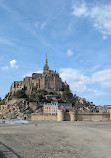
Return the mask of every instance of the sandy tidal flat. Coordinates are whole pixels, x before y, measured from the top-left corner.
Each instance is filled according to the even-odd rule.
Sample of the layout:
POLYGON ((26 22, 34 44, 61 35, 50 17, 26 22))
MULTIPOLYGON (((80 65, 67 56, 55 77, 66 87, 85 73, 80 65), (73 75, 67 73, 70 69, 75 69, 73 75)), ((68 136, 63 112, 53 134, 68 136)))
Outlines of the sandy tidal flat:
POLYGON ((111 122, 32 122, 34 123, 25 124, 13 125, 1 124, 0 127, 0 158, 111 158, 111 122))

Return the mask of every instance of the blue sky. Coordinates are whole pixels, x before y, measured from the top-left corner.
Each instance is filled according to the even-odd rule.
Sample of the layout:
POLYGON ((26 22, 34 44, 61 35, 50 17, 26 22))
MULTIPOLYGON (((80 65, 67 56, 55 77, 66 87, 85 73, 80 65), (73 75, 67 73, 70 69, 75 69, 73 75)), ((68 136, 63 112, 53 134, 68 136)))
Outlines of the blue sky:
POLYGON ((9 92, 10 87, 13 81, 18 81, 23 80, 24 76, 32 73, 41 71, 44 65, 46 53, 47 50, 48 57, 48 61, 50 68, 59 72, 62 79, 67 81, 73 93, 85 98, 90 101, 92 101, 97 105, 102 105, 111 104, 111 0, 95 0, 91 1, 87 0, 45 0, 0 0, 0 78, 0 95, 3 99, 4 95, 9 92))

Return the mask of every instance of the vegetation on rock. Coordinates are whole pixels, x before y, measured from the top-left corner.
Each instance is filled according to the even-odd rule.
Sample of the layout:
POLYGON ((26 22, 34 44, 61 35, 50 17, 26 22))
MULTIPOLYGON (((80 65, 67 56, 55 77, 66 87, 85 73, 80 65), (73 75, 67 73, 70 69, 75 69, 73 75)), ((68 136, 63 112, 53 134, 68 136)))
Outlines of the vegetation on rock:
MULTIPOLYGON (((64 87, 62 89, 62 93, 58 93, 53 91, 49 91, 49 92, 45 90, 37 90, 37 87, 33 87, 31 94, 27 94, 26 91, 26 89, 18 90, 14 95, 14 97, 19 98, 25 98, 27 101, 32 102, 36 102, 41 103, 39 102, 43 103, 45 102, 49 103, 54 100, 49 96, 55 96, 57 101, 60 102, 64 102, 73 103, 74 98, 72 93, 71 93, 70 89, 68 85, 64 85, 64 87), (47 97, 45 96, 50 95, 47 97)), ((8 97, 8 94, 7 94, 5 98, 8 97)))
POLYGON ((27 94, 26 96, 25 90, 18 90, 14 95, 15 97, 20 98, 27 98, 27 94))
POLYGON ((0 97, 0 105, 4 105, 5 103, 5 99, 2 100, 0 97))
POLYGON ((28 101, 33 102, 50 102, 53 100, 50 98, 46 99, 45 96, 46 95, 50 94, 46 91, 44 90, 39 90, 33 89, 31 94, 28 95, 28 101))

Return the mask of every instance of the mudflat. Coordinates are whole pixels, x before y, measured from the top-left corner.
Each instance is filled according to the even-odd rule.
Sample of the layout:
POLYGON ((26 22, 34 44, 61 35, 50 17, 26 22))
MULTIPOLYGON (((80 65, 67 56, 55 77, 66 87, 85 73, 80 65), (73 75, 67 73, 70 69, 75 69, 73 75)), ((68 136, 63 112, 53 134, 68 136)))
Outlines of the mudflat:
POLYGON ((30 122, 29 124, 11 125, 1 124, 0 127, 0 158, 111 158, 111 122, 82 122, 76 121, 78 122, 30 122))

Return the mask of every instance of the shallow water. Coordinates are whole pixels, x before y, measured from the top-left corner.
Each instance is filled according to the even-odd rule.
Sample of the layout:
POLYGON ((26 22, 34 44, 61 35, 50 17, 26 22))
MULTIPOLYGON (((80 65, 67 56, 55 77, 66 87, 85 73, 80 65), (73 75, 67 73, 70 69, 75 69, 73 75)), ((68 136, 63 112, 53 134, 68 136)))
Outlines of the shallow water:
POLYGON ((19 120, 15 119, 7 120, 1 120, 0 118, 0 123, 3 124, 25 124, 29 122, 26 120, 19 120), (3 123, 4 122, 6 123, 3 123))

